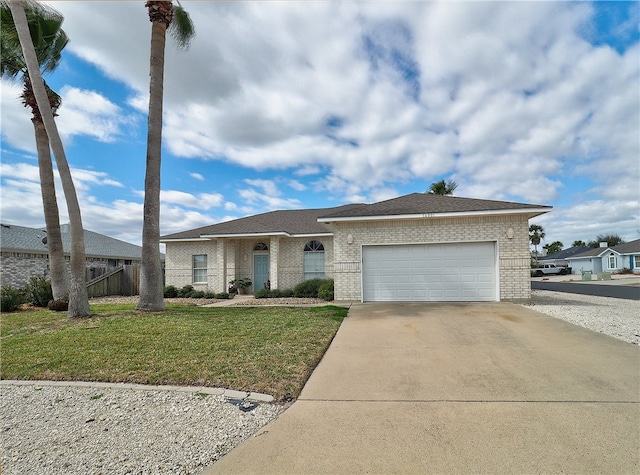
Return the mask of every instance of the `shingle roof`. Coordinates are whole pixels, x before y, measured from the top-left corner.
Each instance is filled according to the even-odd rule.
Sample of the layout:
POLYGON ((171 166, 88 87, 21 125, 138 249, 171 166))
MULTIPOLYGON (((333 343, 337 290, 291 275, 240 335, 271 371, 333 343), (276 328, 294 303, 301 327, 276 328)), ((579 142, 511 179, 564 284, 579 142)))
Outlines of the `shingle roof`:
POLYGON ((620 254, 631 254, 640 253, 640 239, 626 243, 622 244, 612 247, 604 247, 592 248, 585 252, 572 256, 570 257, 578 259, 583 258, 587 258, 601 255, 607 251, 613 251, 620 254))
POLYGON ((362 206, 361 204, 353 204, 332 208, 293 210, 279 210, 211 225, 182 232, 162 236, 161 240, 192 239, 204 236, 216 236, 250 234, 271 234, 284 233, 289 235, 312 234, 325 234, 330 232, 328 228, 317 221, 319 216, 328 212, 338 212, 362 206))
POLYGON ((622 254, 629 254, 640 253, 640 239, 633 241, 615 246, 611 249, 622 254))
POLYGON ((547 260, 563 260, 583 253, 591 250, 592 248, 585 246, 575 246, 570 248, 558 251, 554 253, 545 256, 541 256, 537 259, 540 261, 547 260))
POLYGON ((510 212, 528 212, 532 217, 551 210, 550 206, 464 198, 418 193, 405 196, 372 204, 353 204, 330 208, 299 210, 282 210, 269 212, 181 232, 162 236, 161 240, 195 239, 205 236, 212 236, 266 234, 284 233, 290 235, 330 233, 329 229, 318 220, 326 220, 338 218, 408 215, 420 215, 432 213, 483 212, 510 212))
POLYGON ((354 218, 384 216, 413 215, 452 213, 504 211, 530 211, 533 216, 552 210, 550 206, 500 201, 475 199, 423 193, 415 193, 388 200, 344 210, 340 212, 329 212, 321 216, 324 221, 333 218, 354 218))
MULTIPOLYGON (((84 230, 85 252, 88 257, 134 259, 140 260, 142 247, 91 231, 84 230)), ((3 251, 8 250, 23 252, 47 253, 47 245, 42 243, 42 238, 47 235, 43 228, 30 228, 21 226, 2 224, 0 228, 0 247, 3 251)), ((70 251, 70 234, 64 231, 67 226, 63 224, 62 231, 63 250, 67 255, 70 251)))
POLYGON ((567 259, 576 259, 594 257, 598 256, 602 254, 611 249, 612 248, 604 247, 600 247, 596 248, 590 248, 589 250, 579 254, 574 255, 567 259))

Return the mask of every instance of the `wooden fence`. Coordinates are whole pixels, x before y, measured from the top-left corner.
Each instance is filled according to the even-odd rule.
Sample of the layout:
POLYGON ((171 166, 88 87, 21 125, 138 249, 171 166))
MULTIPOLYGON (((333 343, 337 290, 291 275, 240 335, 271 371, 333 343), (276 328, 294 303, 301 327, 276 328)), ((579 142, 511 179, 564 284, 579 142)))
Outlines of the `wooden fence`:
POLYGON ((139 265, 124 265, 116 268, 88 282, 87 283, 88 298, 116 295, 130 296, 139 294, 139 265))

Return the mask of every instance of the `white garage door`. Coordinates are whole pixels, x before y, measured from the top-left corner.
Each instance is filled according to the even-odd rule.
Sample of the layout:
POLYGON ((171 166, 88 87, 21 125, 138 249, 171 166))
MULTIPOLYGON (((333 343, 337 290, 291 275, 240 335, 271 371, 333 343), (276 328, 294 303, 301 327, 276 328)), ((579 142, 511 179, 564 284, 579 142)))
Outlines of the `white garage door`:
POLYGON ((496 247, 494 242, 481 242, 479 243, 464 243, 412 245, 363 246, 363 301, 497 301, 496 268, 496 247))

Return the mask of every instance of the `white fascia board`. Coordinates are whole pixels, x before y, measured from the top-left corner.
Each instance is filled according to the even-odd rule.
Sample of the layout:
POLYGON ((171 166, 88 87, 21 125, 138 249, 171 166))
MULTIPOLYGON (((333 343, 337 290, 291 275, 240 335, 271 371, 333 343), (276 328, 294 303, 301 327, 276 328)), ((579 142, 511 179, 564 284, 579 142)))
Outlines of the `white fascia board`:
POLYGON ((206 238, 251 238, 260 237, 281 236, 290 237, 291 235, 285 232, 268 232, 266 233, 246 233, 230 234, 208 235, 201 235, 201 237, 206 238))
POLYGON ((476 211, 454 212, 433 213, 394 215, 370 216, 323 218, 319 218, 318 222, 324 223, 337 222, 362 221, 393 220, 414 219, 436 218, 457 217, 470 217, 481 216, 502 215, 525 214, 531 215, 531 217, 537 216, 551 211, 551 208, 528 208, 526 209, 512 209, 498 210, 476 211))
POLYGON ((177 242, 196 242, 201 241, 199 242, 206 241, 210 241, 210 239, 209 239, 201 237, 197 238, 188 238, 168 239, 160 239, 161 244, 162 243, 177 242))
POLYGON ((292 234, 291 237, 293 238, 297 238, 297 237, 301 238, 322 237, 332 237, 334 233, 314 233, 310 234, 292 234))

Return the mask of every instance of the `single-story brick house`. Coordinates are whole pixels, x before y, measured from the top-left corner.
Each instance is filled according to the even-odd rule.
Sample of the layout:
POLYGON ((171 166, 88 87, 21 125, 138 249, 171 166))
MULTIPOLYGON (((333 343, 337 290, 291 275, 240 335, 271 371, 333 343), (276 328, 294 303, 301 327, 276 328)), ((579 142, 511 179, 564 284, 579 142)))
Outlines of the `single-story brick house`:
POLYGON ((250 278, 254 284, 253 290, 269 285, 273 288, 286 289, 313 277, 329 277, 335 280, 335 300, 381 301, 529 301, 530 297, 529 219, 552 210, 549 206, 416 193, 371 204, 353 204, 331 208, 275 211, 163 236, 160 241, 166 244, 166 284, 178 287, 190 284, 196 289, 217 292, 225 291, 233 278, 250 278))
MULTIPOLYGON (((10 224, 0 224, 0 270, 1 284, 16 287, 22 287, 34 276, 47 276, 49 272, 49 262, 46 241, 46 232, 44 228, 32 228, 10 224)), ((114 268, 124 265, 137 264, 141 263, 141 247, 133 244, 85 229, 84 233, 87 268, 87 281, 114 268)), ((61 232, 65 257, 68 264, 70 257, 70 231, 69 224, 62 224, 61 232)))
POLYGON ((601 247, 590 249, 587 251, 567 258, 574 274, 579 274, 585 271, 589 271, 593 273, 608 272, 618 272, 624 269, 629 269, 636 273, 640 273, 640 239, 612 247, 608 247, 604 242, 601 247))

